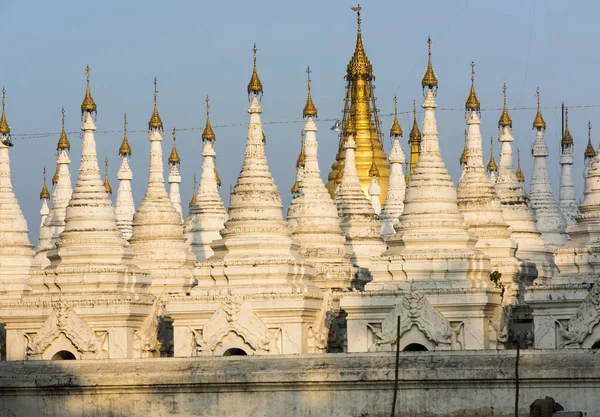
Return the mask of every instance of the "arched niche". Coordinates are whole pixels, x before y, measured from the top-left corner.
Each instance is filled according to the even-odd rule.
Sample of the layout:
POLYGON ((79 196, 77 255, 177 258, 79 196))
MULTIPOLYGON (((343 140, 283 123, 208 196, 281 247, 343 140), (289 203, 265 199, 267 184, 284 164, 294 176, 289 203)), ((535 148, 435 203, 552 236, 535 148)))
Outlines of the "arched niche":
POLYGON ((77 359, 75 355, 71 352, 66 350, 63 350, 56 353, 52 356, 51 360, 75 360, 77 359))
POLYGON ((41 359, 46 360, 58 360, 81 359, 81 353, 75 346, 66 336, 62 331, 45 350, 43 354, 41 359), (67 352, 70 354, 68 358, 54 358, 59 353, 65 355, 67 354, 63 352, 67 352), (71 359, 70 355, 74 356, 71 359))
POLYGON ((420 345, 424 347, 426 351, 436 350, 436 344, 432 340, 428 339, 426 335, 422 332, 416 324, 413 324, 409 330, 404 333, 401 337, 400 342, 400 350, 404 351, 408 351, 406 348, 411 345, 420 345))
POLYGON ((255 351, 251 347, 244 339, 240 334, 233 330, 231 330, 223 337, 222 337, 219 343, 214 350, 214 356, 235 356, 231 353, 236 352, 237 357, 241 355, 240 351, 245 353, 243 355, 254 355, 255 351), (225 353, 229 352, 229 354, 225 353))
POLYGON ((245 356, 249 355, 242 349, 238 348, 229 348, 231 349, 227 349, 223 354, 223 356, 245 356))
POLYGON ((406 352, 418 352, 429 351, 429 349, 423 345, 418 343, 412 343, 404 347, 403 351, 406 352))
POLYGON ((591 347, 591 349, 600 349, 600 340, 599 340, 595 342, 591 347))

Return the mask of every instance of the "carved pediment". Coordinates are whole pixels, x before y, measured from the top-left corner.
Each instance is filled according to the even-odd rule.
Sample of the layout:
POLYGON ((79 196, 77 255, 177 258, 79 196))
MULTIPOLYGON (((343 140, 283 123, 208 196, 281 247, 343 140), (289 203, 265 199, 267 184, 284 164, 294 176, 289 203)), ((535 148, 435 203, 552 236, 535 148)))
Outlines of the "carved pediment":
POLYGON ((560 329, 560 333, 563 339, 560 347, 580 347, 581 344, 592 331, 595 326, 600 322, 600 284, 594 284, 587 296, 579 306, 574 316, 568 322, 565 327, 558 321, 560 329))

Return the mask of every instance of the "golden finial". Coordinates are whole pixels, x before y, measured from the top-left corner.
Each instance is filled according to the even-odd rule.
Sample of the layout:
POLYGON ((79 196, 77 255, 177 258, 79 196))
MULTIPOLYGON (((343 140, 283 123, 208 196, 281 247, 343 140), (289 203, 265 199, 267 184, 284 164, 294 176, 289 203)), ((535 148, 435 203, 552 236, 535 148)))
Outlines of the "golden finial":
POLYGON ((90 84, 90 74, 91 70, 88 64, 84 72, 86 76, 86 90, 84 98, 81 104, 81 108, 82 116, 85 112, 94 113, 98 110, 95 102, 91 95, 90 84))
POLYGON ((565 130, 563 136, 561 140, 561 146, 563 150, 568 146, 572 146, 574 142, 569 130, 568 123, 568 108, 565 108, 565 130))
POLYGON ((409 143, 420 143, 421 141, 421 133, 418 127, 418 123, 416 117, 416 103, 413 99, 413 117, 414 115, 413 125, 411 131, 409 135, 409 143))
POLYGON ((466 165, 468 161, 467 154, 467 147, 468 137, 466 129, 464 132, 464 146, 463 151, 460 158, 460 165, 466 165))
POLYGON ((256 60, 256 52, 257 54, 256 42, 253 47, 253 56, 254 64, 252 76, 247 88, 249 102, 251 99, 251 94, 258 96, 260 95, 261 100, 263 92, 263 87, 259 77, 257 73, 256 60))
POLYGON ((264 130, 262 130, 262 139, 263 143, 266 143, 266 134, 264 130))
POLYGON ((305 165, 305 159, 304 140, 304 130, 301 130, 301 150, 297 160, 296 166, 297 168, 306 166, 305 165))
POLYGON ((436 88, 437 90, 438 85, 438 81, 434 70, 432 66, 431 59, 431 52, 433 45, 430 37, 428 35, 428 61, 427 68, 422 78, 422 88, 428 87, 431 89, 436 88))
POLYGON ((534 128, 545 130, 546 128, 546 123, 543 118, 541 113, 540 106, 540 91, 539 86, 536 91, 535 95, 537 99, 537 111, 536 116, 533 123, 533 128, 536 129, 534 128))
POLYGON ((355 7, 350 8, 357 13, 357 37, 355 50, 353 55, 347 66, 347 73, 346 77, 348 80, 352 79, 363 78, 369 80, 374 79, 372 65, 368 58, 364 49, 361 30, 361 19, 360 12, 363 8, 359 5, 355 7))
POLYGON ((40 200, 47 199, 51 198, 50 197, 50 194, 47 187, 46 182, 47 182, 46 173, 46 169, 44 166, 43 171, 43 187, 40 193, 40 200))
POLYGON ((307 100, 303 110, 303 118, 310 117, 317 117, 317 109, 313 102, 311 94, 311 84, 310 71, 311 73, 310 67, 307 67, 307 87, 308 91, 307 100))
POLYGON ((296 180, 293 185, 291 189, 291 193, 294 194, 298 192, 299 188, 299 182, 296 180))
POLYGON ((193 186, 193 190, 192 197, 189 203, 189 206, 190 208, 194 206, 197 200, 196 201, 197 185, 197 177, 198 176, 194 175, 193 186))
POLYGON ((352 111, 350 111, 346 117, 343 128, 342 132, 344 137, 350 136, 356 134, 356 128, 355 124, 354 115, 352 111))
MULTIPOLYGON (((51 182, 53 187, 58 183, 59 177, 59 164, 57 164, 56 167, 55 172, 54 174, 51 182)), ((58 153, 57 152, 56 157, 58 157, 58 153)))
POLYGON ((0 119, 0 134, 4 135, 8 135, 10 132, 10 127, 7 122, 7 119, 5 113, 5 109, 6 91, 4 87, 2 89, 2 113, 0 119))
POLYGON ((119 155, 123 157, 127 156, 131 156, 132 152, 131 148, 128 141, 127 134, 127 115, 128 114, 124 113, 124 135, 122 143, 119 150, 119 155))
POLYGON ((490 152, 490 157, 487 166, 487 170, 490 172, 497 172, 498 168, 495 160, 494 153, 493 147, 494 149, 493 137, 490 137, 490 145, 491 143, 490 152))
POLYGON ((397 98, 398 97, 394 96, 394 118, 390 131, 390 136, 393 137, 400 137, 404 134, 398 120, 397 113, 397 98))
POLYGON ((109 182, 108 173, 108 159, 109 158, 105 157, 105 176, 104 187, 105 189, 108 194, 112 194, 112 188, 109 182))
POLYGON ((506 84, 505 82, 503 88, 504 104, 503 111, 501 115, 498 123, 500 128, 504 127, 508 127, 512 128, 512 120, 509 114, 507 109, 506 88, 506 84))
POLYGON ((163 129, 163 124, 158 111, 157 104, 157 96, 159 92, 157 88, 157 80, 155 76, 154 81, 154 94, 153 92, 154 100, 154 106, 153 113, 150 120, 148 124, 150 130, 151 129, 153 128, 161 130, 163 129))
POLYGON ((65 129, 65 113, 64 106, 61 110, 61 118, 62 128, 61 133, 57 146, 57 150, 59 151, 64 149, 66 150, 70 150, 70 143, 67 137, 67 135, 65 129))
POLYGON ((592 122, 588 121, 588 143, 586 148, 584 154, 585 159, 592 158, 596 157, 597 154, 592 144, 591 139, 591 123, 592 122))
POLYGON ((176 131, 175 127, 172 131, 173 141, 173 145, 171 153, 168 160, 169 163, 174 165, 175 164, 180 164, 180 158, 177 151, 176 146, 176 131))
POLYGON ((210 121, 209 112, 210 107, 209 102, 209 96, 207 95, 205 100, 206 102, 206 121, 204 129, 202 134, 202 138, 203 142, 207 140, 215 140, 216 137, 211 125, 210 121))
POLYGON ((222 183, 217 170, 216 165, 216 159, 215 157, 214 164, 214 173, 217 186, 220 188, 222 183))
POLYGON ((521 150, 517 149, 518 163, 516 175, 518 181, 523 183, 525 180, 525 178, 521 169, 520 160, 520 151, 521 150))
POLYGON ((372 162, 371 166, 369 170, 369 175, 371 178, 375 177, 375 178, 379 177, 379 171, 375 162, 375 154, 373 149, 373 155, 372 162))
POLYGON ((472 60, 471 65, 472 69, 471 76, 471 80, 472 82, 470 92, 466 101, 465 108, 468 112, 469 110, 474 111, 480 111, 480 103, 476 94, 474 86, 475 63, 472 60))

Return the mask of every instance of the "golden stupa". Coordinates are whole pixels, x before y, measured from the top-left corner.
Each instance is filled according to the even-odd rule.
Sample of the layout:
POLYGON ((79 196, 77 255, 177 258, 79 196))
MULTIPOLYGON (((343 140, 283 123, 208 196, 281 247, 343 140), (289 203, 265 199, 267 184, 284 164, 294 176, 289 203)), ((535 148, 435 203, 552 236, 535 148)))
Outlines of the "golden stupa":
MULTIPOLYGON (((358 14, 358 25, 356 45, 354 53, 347 67, 346 80, 346 95, 349 99, 345 100, 345 104, 342 127, 350 114, 354 115, 356 149, 355 153, 357 173, 364 193, 369 198, 368 191, 371 181, 369 172, 374 162, 378 172, 377 180, 382 191, 380 195, 381 204, 385 204, 390 173, 390 166, 382 144, 382 135, 375 102, 373 82, 375 78, 371 64, 364 49, 361 31, 361 19, 360 14, 361 6, 352 8, 358 14)), ((336 162, 332 165, 332 169, 328 176, 327 188, 333 197, 336 187, 336 178, 345 161, 345 153, 342 148, 343 132, 340 132, 339 147, 336 157, 336 162)))

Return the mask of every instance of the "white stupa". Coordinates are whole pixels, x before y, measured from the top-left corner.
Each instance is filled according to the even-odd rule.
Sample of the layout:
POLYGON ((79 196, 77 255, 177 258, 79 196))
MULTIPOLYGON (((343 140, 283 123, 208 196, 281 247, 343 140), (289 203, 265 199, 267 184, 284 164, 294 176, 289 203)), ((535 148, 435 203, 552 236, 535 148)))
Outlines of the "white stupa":
POLYGON ((133 216, 135 212, 135 206, 132 193, 131 183, 133 178, 133 174, 129 164, 129 159, 132 155, 132 151, 127 136, 127 116, 125 112, 124 119, 124 136, 119 151, 119 155, 121 159, 121 165, 117 174, 117 178, 119 181, 115 211, 117 220, 117 226, 122 233, 125 240, 130 240, 132 233, 133 216))
POLYGON ((577 204, 575 197, 575 192, 572 174, 572 167, 574 163, 574 158, 573 153, 574 145, 573 138, 569 130, 568 121, 568 108, 565 109, 566 115, 565 131, 561 140, 561 156, 560 158, 561 172, 559 194, 559 207, 565 220, 567 226, 574 224, 576 216, 579 214, 577 204))

